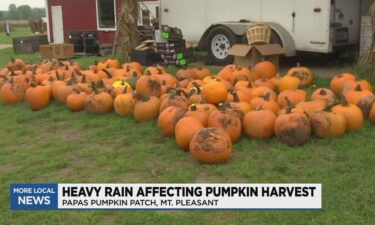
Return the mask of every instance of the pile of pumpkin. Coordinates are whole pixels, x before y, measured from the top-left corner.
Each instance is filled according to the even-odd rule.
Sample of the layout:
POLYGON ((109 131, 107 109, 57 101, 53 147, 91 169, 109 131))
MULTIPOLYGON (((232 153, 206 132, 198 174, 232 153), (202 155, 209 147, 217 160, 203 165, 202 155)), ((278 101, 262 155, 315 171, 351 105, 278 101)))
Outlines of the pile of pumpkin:
POLYGON ((90 113, 103 114, 114 110, 120 117, 133 116, 136 121, 143 122, 156 119, 162 135, 175 138, 179 148, 190 151, 191 155, 199 161, 207 163, 218 163, 228 160, 232 153, 232 145, 238 141, 243 133, 252 139, 269 139, 275 135, 279 140, 291 146, 299 146, 307 143, 313 134, 320 138, 341 136, 347 131, 355 131, 362 128, 366 117, 375 123, 375 97, 370 83, 365 80, 359 80, 352 74, 347 73, 336 76, 332 79, 330 88, 316 88, 313 84, 313 74, 309 68, 298 66, 291 68, 285 76, 279 78, 276 68, 272 63, 265 61, 258 63, 252 70, 234 65, 227 65, 215 76, 206 68, 180 69, 174 77, 162 67, 152 66, 145 69, 139 63, 133 62, 121 65, 116 59, 110 59, 84 69, 77 63, 47 60, 38 65, 25 63, 19 59, 12 59, 5 69, 0 70, 0 99, 5 106, 26 100, 32 110, 40 110, 48 106, 52 99, 64 104, 73 112, 85 110, 90 113))

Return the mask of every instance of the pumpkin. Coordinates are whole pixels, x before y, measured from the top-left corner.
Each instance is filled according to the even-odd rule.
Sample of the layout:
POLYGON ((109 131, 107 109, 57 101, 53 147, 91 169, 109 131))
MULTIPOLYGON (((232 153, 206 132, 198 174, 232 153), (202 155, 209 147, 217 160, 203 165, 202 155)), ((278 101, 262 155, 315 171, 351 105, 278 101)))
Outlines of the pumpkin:
POLYGON ((160 99, 154 96, 147 96, 137 93, 133 95, 136 100, 137 98, 137 101, 134 107, 133 115, 135 120, 138 122, 143 122, 158 118, 159 113, 160 101, 160 99))
POLYGON ((11 62, 7 64, 7 68, 10 70, 14 70, 13 71, 17 70, 22 71, 24 72, 26 69, 26 65, 23 60, 14 58, 11 58, 11 62))
POLYGON ((19 84, 14 83, 14 81, 13 77, 11 77, 8 82, 3 85, 0 90, 0 98, 3 104, 8 105, 14 104, 20 102, 22 102, 24 98, 24 93, 22 89, 19 85, 19 84))
POLYGON ((276 76, 277 72, 277 70, 274 64, 268 61, 263 61, 256 64, 253 70, 254 73, 257 74, 258 78, 265 78, 270 79, 276 76))
POLYGON ((66 99, 66 104, 70 111, 71 110, 73 112, 79 112, 84 110, 85 108, 85 104, 88 94, 78 88, 75 88, 73 89, 74 93, 70 94, 66 99))
POLYGON ((361 98, 357 104, 357 105, 361 110, 363 112, 364 118, 368 118, 370 114, 371 109, 375 102, 375 96, 373 95, 369 96, 366 96, 361 98))
POLYGON ((149 66, 151 67, 147 67, 144 71, 144 74, 147 75, 155 75, 162 74, 166 72, 164 68, 159 66, 149 66))
POLYGON ((321 111, 317 111, 310 114, 310 119, 312 127, 313 132, 316 136, 321 138, 334 137, 339 137, 343 135, 344 135, 346 128, 346 120, 344 116, 342 114, 333 112, 331 111, 332 105, 328 105, 325 109, 321 111))
POLYGON ((50 92, 48 88, 44 86, 39 86, 32 82, 30 88, 26 91, 25 96, 26 101, 31 109, 34 111, 37 111, 47 107, 49 105, 51 96, 50 97, 50 92))
POLYGON ((56 100, 61 103, 64 104, 66 103, 66 100, 69 95, 75 92, 73 91, 74 87, 75 80, 71 79, 65 84, 67 85, 62 85, 59 89, 58 87, 57 93, 56 100))
POLYGON ((189 108, 185 115, 187 117, 193 117, 200 121, 203 126, 206 127, 208 122, 208 118, 210 114, 209 108, 202 108, 198 110, 197 106, 194 104, 192 104, 189 108))
POLYGON ((214 127, 223 129, 228 134, 231 139, 231 143, 236 143, 240 137, 242 128, 241 121, 238 115, 229 110, 228 111, 225 105, 223 104, 220 105, 220 110, 213 112, 209 115, 208 122, 208 127, 214 127))
POLYGON ((225 67, 223 69, 218 72, 217 77, 224 80, 230 81, 233 71, 237 68, 225 67))
POLYGON ((178 121, 185 115, 186 109, 175 106, 169 106, 169 107, 162 111, 159 116, 158 119, 157 123, 162 135, 167 137, 172 136, 175 134, 175 126, 178 121))
POLYGON ((343 92, 345 95, 347 91, 354 90, 359 85, 362 90, 366 90, 372 92, 373 92, 373 88, 371 84, 366 80, 350 80, 346 82, 345 82, 343 90, 343 92))
POLYGON ((110 68, 119 68, 120 66, 120 64, 118 60, 116 59, 108 59, 106 62, 107 66, 110 68))
POLYGON ((287 74, 289 76, 298 78, 300 80, 300 84, 298 84, 302 87, 307 87, 313 84, 313 76, 312 72, 309 68, 305 67, 301 67, 299 63, 298 62, 297 66, 290 69, 287 74))
POLYGON ((250 104, 246 101, 242 101, 239 97, 237 92, 233 90, 232 93, 233 98, 234 98, 232 102, 229 102, 230 107, 231 107, 241 112, 242 116, 241 117, 247 113, 252 110, 252 108, 250 104))
POLYGON ((188 108, 190 104, 189 101, 185 95, 184 91, 180 90, 172 89, 170 89, 169 93, 166 97, 161 100, 161 102, 159 110, 160 113, 164 110, 170 106, 177 106, 181 108, 186 109, 188 108))
POLYGON ((186 68, 183 68, 178 71, 177 70, 176 77, 178 80, 191 79, 197 79, 197 75, 195 71, 195 70, 190 69, 186 68))
POLYGON ((187 116, 182 118, 176 123, 175 128, 175 136, 178 147, 184 150, 188 150, 189 149, 189 145, 195 133, 203 129, 204 127, 201 123, 196 117, 191 116, 187 116))
POLYGON ((279 91, 282 92, 291 89, 298 89, 300 87, 301 81, 300 79, 294 76, 288 75, 286 75, 280 79, 279 86, 279 91))
POLYGON ((256 109, 260 107, 265 110, 270 110, 275 114, 279 113, 280 107, 276 101, 271 99, 270 100, 270 95, 268 92, 265 96, 253 98, 250 103, 252 108, 256 109))
POLYGON ((202 95, 207 102, 213 104, 218 104, 223 102, 226 100, 228 93, 228 89, 226 84, 221 81, 222 80, 217 79, 217 80, 210 82, 207 84, 203 85, 201 92, 202 95))
POLYGON ((286 113, 277 117, 274 128, 275 129, 275 133, 279 140, 287 144, 292 147, 295 146, 300 146, 305 144, 309 141, 311 134, 311 125, 309 120, 305 114, 297 112, 292 112, 292 108, 289 107, 286 112, 286 113))
POLYGON ((329 89, 323 88, 318 88, 313 92, 311 96, 311 100, 317 100, 319 99, 326 100, 329 105, 334 103, 336 100, 335 94, 329 89))
POLYGON ((352 74, 348 73, 345 73, 338 75, 332 78, 331 82, 330 83, 330 89, 338 96, 340 96, 342 94, 344 87, 345 83, 348 81, 353 81, 357 78, 352 74))
POLYGON ((257 87, 253 89, 250 94, 251 95, 251 99, 255 98, 256 97, 266 96, 268 93, 270 97, 269 98, 273 100, 275 100, 277 99, 277 95, 274 91, 267 87, 257 87))
POLYGON ((58 99, 59 91, 60 88, 65 85, 64 77, 64 73, 61 77, 56 71, 56 81, 55 79, 52 83, 52 95, 55 100, 57 100, 58 99))
POLYGON ((260 78, 262 79, 259 79, 255 81, 254 80, 254 85, 257 87, 267 87, 273 90, 274 91, 275 91, 277 87, 270 79, 264 78, 260 78))
POLYGON ((136 83, 136 89, 135 89, 137 93, 149 96, 160 96, 161 92, 161 84, 154 78, 150 76, 144 75, 140 77, 136 83))
POLYGON ((347 91, 344 95, 350 105, 351 104, 357 105, 361 99, 365 97, 370 97, 375 95, 371 92, 372 91, 362 89, 362 88, 359 83, 355 89, 347 91))
POLYGON ((122 94, 118 95, 115 99, 114 102, 114 108, 116 113, 120 116, 129 116, 133 114, 134 109, 136 102, 136 101, 134 98, 132 93, 128 93, 127 90, 127 88, 125 88, 122 94))
POLYGON ((104 91, 99 91, 97 87, 93 86, 93 93, 90 94, 86 99, 85 104, 85 108, 89 113, 98 114, 102 114, 110 112, 113 108, 113 100, 112 96, 108 93, 104 91))
POLYGON ((370 111, 369 116, 370 121, 373 123, 375 123, 375 104, 373 104, 370 111))
POLYGON ((244 67, 237 67, 232 73, 229 77, 229 79, 228 81, 232 82, 230 83, 235 83, 235 81, 242 80, 247 80, 251 78, 251 72, 248 68, 244 67))
POLYGON ((333 112, 342 114, 346 119, 346 127, 348 131, 357 131, 363 128, 364 124, 364 119, 363 114, 359 107, 355 105, 351 104, 348 103, 345 97, 343 97, 343 103, 339 105, 336 105, 332 110, 333 112))
POLYGON ((212 164, 217 163, 221 163, 226 161, 230 159, 232 154, 232 144, 228 134, 219 128, 205 128, 195 133, 191 141, 189 146, 190 152, 193 157, 200 162, 212 164))
POLYGON ((247 135, 249 138, 260 139, 267 139, 271 138, 274 134, 274 125, 276 120, 276 116, 275 113, 268 109, 263 110, 261 107, 254 111, 249 112, 244 116, 243 120, 243 124, 244 130, 247 135))
POLYGON ((307 100, 307 95, 305 91, 304 90, 296 89, 288 89, 288 90, 281 92, 278 97, 277 101, 281 108, 284 108, 288 106, 288 104, 286 100, 286 97, 295 105, 299 103, 299 102, 303 102, 307 100))
POLYGON ((196 73, 196 78, 202 80, 206 77, 211 75, 210 69, 209 71, 207 68, 196 68, 198 69, 194 69, 195 75, 196 73))
POLYGON ((322 99, 317 99, 319 100, 308 101, 298 102, 300 103, 296 104, 296 107, 300 107, 301 108, 309 115, 314 112, 316 111, 320 111, 324 109, 327 105, 327 101, 322 99))

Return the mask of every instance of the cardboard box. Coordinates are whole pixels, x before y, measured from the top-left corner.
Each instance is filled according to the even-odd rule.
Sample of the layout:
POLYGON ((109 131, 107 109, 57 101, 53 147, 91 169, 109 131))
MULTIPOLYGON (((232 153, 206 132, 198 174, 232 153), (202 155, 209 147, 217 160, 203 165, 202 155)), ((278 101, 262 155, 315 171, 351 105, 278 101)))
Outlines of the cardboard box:
POLYGON ((69 59, 74 57, 74 45, 72 44, 51 44, 49 45, 40 45, 39 50, 40 48, 40 54, 41 58, 46 59, 69 59))
POLYGON ((244 67, 253 67, 259 62, 266 60, 271 62, 275 65, 278 70, 279 66, 279 57, 284 54, 284 49, 278 44, 255 45, 252 46, 243 44, 234 45, 229 51, 229 54, 235 56, 234 63, 244 67))

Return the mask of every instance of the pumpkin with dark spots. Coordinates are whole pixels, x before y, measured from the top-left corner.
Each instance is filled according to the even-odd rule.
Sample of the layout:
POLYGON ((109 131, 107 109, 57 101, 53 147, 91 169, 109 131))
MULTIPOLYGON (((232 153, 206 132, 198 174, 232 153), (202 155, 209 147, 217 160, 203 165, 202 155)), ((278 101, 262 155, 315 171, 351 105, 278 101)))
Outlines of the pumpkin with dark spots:
POLYGON ((158 119, 158 126, 163 136, 168 136, 166 137, 173 136, 175 133, 175 127, 177 122, 185 115, 186 109, 180 107, 174 106, 170 106, 161 112, 158 119))
POLYGON ((196 159, 201 162, 210 164, 221 163, 226 161, 230 159, 232 154, 232 144, 230 138, 226 132, 220 128, 205 128, 195 133, 190 143, 189 147, 191 155, 196 159))

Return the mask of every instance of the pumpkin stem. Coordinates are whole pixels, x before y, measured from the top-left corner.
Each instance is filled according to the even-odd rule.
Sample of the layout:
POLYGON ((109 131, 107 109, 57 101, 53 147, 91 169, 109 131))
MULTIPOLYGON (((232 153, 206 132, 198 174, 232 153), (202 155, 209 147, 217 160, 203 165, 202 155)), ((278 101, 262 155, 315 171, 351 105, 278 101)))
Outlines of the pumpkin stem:
POLYGON ((249 81, 247 87, 248 88, 253 88, 253 85, 251 81, 249 81))
POLYGON ((81 83, 86 83, 86 75, 83 75, 81 81, 81 83))
POLYGON ((123 94, 126 94, 127 92, 128 86, 125 86, 124 91, 123 89, 123 94))
POLYGON ((150 70, 149 69, 146 69, 145 73, 144 71, 144 75, 146 75, 151 76, 152 74, 150 70))
POLYGON ((270 94, 271 96, 270 92, 267 92, 265 96, 263 96, 263 99, 266 101, 270 101, 270 94))
POLYGON ((190 107, 190 111, 197 111, 197 106, 194 104, 193 103, 190 107))
POLYGON ((53 82, 55 80, 52 76, 50 77, 49 77, 48 81, 51 82, 53 82))
POLYGON ((236 103, 239 103, 240 101, 240 99, 236 91, 235 90, 231 90, 231 93, 233 97, 233 101, 236 103))
POLYGON ((328 95, 327 94, 327 92, 323 87, 320 91, 319 95, 324 96, 328 95))
POLYGON ((341 97, 342 101, 342 106, 346 107, 350 105, 349 104, 347 100, 347 99, 343 93, 341 97))
POLYGON ((358 84, 355 89, 355 91, 362 91, 361 85, 359 84, 358 84))
POLYGON ((103 72, 106 73, 106 74, 109 79, 113 78, 113 76, 111 72, 107 69, 103 69, 103 72))
POLYGON ((180 88, 176 90, 178 91, 176 93, 181 96, 184 95, 185 97, 189 97, 188 93, 186 93, 186 91, 180 88))
POLYGON ((293 108, 295 107, 293 103, 290 101, 288 97, 285 97, 286 103, 287 101, 287 105, 286 114, 287 114, 291 113, 293 108))
POLYGON ((325 112, 331 112, 333 107, 337 104, 333 103, 330 103, 332 104, 327 104, 325 108, 322 110, 325 112))
POLYGON ((142 94, 140 93, 134 93, 133 96, 135 98, 145 102, 145 101, 149 101, 150 99, 150 97, 142 94))

